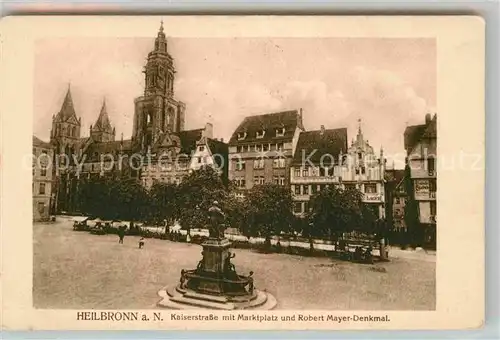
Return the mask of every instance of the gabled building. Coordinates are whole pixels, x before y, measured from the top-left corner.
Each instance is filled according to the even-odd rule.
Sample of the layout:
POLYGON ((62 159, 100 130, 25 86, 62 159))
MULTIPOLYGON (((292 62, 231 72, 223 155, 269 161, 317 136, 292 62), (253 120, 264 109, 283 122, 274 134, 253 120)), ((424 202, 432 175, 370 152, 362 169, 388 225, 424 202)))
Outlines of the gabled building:
POLYGON ((300 132, 304 130, 302 119, 302 110, 285 111, 245 117, 233 133, 229 142, 229 179, 234 182, 240 190, 240 196, 244 195, 245 191, 256 185, 267 183, 275 183, 281 185, 289 185, 289 170, 300 132))
POLYGON ((290 184, 294 201, 294 213, 300 216, 304 215, 309 209, 309 201, 312 195, 326 187, 332 185, 342 185, 342 179, 335 175, 335 166, 339 172, 340 161, 347 150, 347 128, 331 129, 327 129, 322 125, 320 130, 301 132, 299 138, 290 170, 290 184))
POLYGON ((181 183, 184 177, 191 171, 197 170, 205 165, 214 167, 220 174, 223 178, 227 179, 228 160, 228 147, 226 143, 213 138, 213 129, 212 124, 208 123, 203 129, 186 130, 175 133, 163 133, 152 147, 150 153, 146 154, 147 163, 144 164, 141 173, 141 179, 143 184, 146 188, 150 188, 155 182, 159 182, 177 184, 181 183))
POLYGON ((294 211, 296 215, 302 216, 309 210, 308 203, 312 195, 326 187, 331 185, 343 188, 351 187, 357 189, 363 193, 363 202, 371 209, 377 218, 385 218, 385 199, 384 184, 385 162, 382 149, 378 158, 372 147, 364 137, 360 126, 355 140, 353 139, 349 148, 347 142, 347 128, 333 129, 326 129, 322 125, 320 130, 314 131, 302 132, 295 152, 294 162, 291 171, 291 188, 295 203, 294 211))
POLYGON ((425 239, 424 242, 428 243, 435 244, 437 213, 436 197, 437 185, 437 115, 432 116, 428 113, 425 118, 425 123, 420 125, 408 126, 404 133, 404 144, 407 155, 408 176, 410 176, 412 192, 408 192, 408 199, 416 202, 418 222, 423 229, 425 239))

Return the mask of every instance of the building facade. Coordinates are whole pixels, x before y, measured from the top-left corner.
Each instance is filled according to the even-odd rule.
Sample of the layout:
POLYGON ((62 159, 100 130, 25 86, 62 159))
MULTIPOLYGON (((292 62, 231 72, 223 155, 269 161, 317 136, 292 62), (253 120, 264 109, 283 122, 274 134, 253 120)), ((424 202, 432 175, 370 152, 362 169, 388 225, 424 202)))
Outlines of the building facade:
POLYGON ((178 184, 182 182, 183 178, 191 172, 199 169, 204 166, 211 166, 217 170, 223 179, 227 180, 228 168, 228 145, 222 141, 213 138, 213 128, 211 123, 207 123, 205 127, 201 129, 179 131, 178 133, 164 133, 157 142, 146 155, 146 161, 142 167, 140 177, 143 184, 147 189, 151 188, 154 183, 159 182, 174 184, 178 184))
POLYGON ((51 144, 41 140, 35 136, 33 136, 33 145, 32 186, 33 208, 33 221, 48 221, 52 212, 51 208, 54 198, 52 193, 53 179, 53 169, 52 165, 53 153, 53 149, 51 144))
POLYGON ((416 204, 418 218, 418 222, 424 233, 424 242, 435 245, 437 214, 436 196, 437 186, 437 115, 432 116, 428 113, 425 118, 425 123, 420 125, 408 126, 405 131, 404 136, 405 147, 407 154, 407 163, 411 182, 412 192, 408 192, 408 199, 413 200, 416 204))
POLYGON ((338 186, 342 185, 342 179, 338 176, 340 161, 347 150, 347 128, 333 129, 326 129, 322 125, 320 130, 301 132, 299 138, 290 170, 290 185, 294 202, 294 214, 300 216, 304 216, 309 209, 309 201, 312 195, 326 187, 332 185, 338 186))
POLYGON ((281 185, 289 185, 289 170, 300 133, 304 129, 302 121, 302 111, 293 110, 246 117, 233 133, 229 143, 229 179, 234 182, 239 190, 238 196, 244 196, 246 191, 257 185, 268 183, 273 183, 281 185))
POLYGON ((378 158, 373 149, 364 138, 360 125, 356 139, 351 141, 351 145, 347 147, 347 129, 343 128, 339 129, 327 130, 322 125, 321 130, 305 132, 301 134, 294 159, 294 164, 290 172, 292 194, 295 200, 294 213, 302 217, 308 210, 308 203, 312 195, 326 186, 333 185, 343 188, 351 187, 360 190, 363 194, 363 202, 372 209, 374 215, 380 218, 385 218, 385 191, 384 184, 385 162, 382 149, 378 158))
POLYGON ((386 202, 386 218, 388 225, 393 232, 398 233, 405 233, 407 230, 405 220, 405 207, 407 198, 404 174, 405 174, 405 170, 391 169, 386 169, 385 176, 386 202))

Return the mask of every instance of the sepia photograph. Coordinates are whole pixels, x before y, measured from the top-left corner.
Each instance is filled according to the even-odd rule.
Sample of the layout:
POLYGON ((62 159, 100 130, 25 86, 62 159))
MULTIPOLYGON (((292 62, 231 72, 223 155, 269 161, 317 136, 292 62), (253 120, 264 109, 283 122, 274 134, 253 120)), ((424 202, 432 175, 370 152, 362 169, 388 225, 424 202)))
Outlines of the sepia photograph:
POLYGON ((0 278, 2 327, 11 330, 389 330, 478 328, 484 323, 484 284, 485 54, 484 22, 479 17, 329 16, 47 16, 4 18, 0 24, 2 51, 0 71, 2 125, 1 222, 2 269, 0 278))
POLYGON ((157 31, 151 31, 151 38, 89 39, 56 38, 37 41, 35 49, 33 164, 33 303, 35 308, 122 308, 219 309, 435 310, 436 278, 437 181, 436 40, 431 38, 409 39, 363 38, 170 38, 168 22, 157 20, 157 31))

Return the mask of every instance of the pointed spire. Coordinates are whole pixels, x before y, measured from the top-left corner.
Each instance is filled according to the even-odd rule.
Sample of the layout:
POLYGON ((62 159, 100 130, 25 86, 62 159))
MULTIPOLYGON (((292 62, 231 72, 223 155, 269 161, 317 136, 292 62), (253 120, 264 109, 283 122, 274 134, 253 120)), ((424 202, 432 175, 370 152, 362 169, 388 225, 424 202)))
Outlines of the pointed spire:
POLYGON ((108 115, 107 110, 106 104, 106 100, 104 97, 100 113, 98 118, 95 124, 94 123, 94 128, 98 129, 100 131, 111 133, 112 133, 112 129, 108 115))
POLYGON ((157 37, 155 40, 155 49, 153 50, 165 53, 167 52, 167 45, 165 33, 164 34, 163 20, 161 20, 161 24, 158 32, 157 37))
POLYGON ((61 109, 58 113, 56 117, 59 121, 65 121, 72 117, 72 116, 76 116, 76 115, 72 98, 70 84, 68 84, 68 88, 61 109))
POLYGON ((358 121, 358 135, 361 135, 362 134, 361 127, 361 118, 359 118, 358 121))

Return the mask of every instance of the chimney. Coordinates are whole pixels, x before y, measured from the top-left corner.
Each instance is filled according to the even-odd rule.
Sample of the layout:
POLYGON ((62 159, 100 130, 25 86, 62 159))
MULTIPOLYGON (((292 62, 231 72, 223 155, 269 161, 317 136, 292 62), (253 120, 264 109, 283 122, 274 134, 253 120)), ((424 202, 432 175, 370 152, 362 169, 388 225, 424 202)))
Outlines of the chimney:
POLYGON ((430 123, 431 119, 431 114, 429 113, 427 113, 425 117, 425 123, 428 124, 430 123))
POLYGON ((212 123, 208 122, 207 122, 204 129, 203 133, 202 133, 204 137, 212 139, 213 137, 213 127, 212 123))
POLYGON ((303 124, 303 110, 301 107, 299 110, 299 120, 298 124, 301 129, 304 129, 303 124))
POLYGON ((321 125, 320 130, 320 135, 323 135, 325 132, 325 126, 323 125, 321 125))

